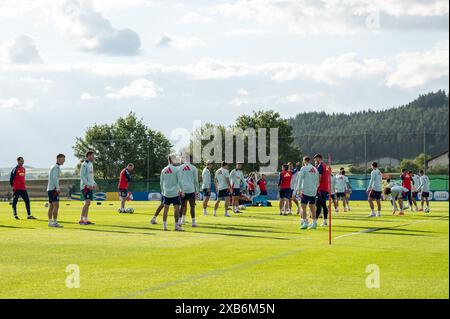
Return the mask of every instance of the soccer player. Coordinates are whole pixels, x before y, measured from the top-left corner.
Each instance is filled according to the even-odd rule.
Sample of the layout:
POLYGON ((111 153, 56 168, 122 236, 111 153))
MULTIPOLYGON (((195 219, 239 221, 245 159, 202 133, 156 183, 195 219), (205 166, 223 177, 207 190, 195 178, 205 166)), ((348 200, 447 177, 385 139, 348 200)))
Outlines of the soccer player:
POLYGON ((400 210, 399 215, 404 215, 403 198, 403 193, 408 191, 408 189, 402 186, 393 183, 392 184, 390 178, 386 181, 390 184, 385 188, 384 193, 386 196, 391 195, 392 199, 393 213, 394 215, 396 212, 396 202, 398 201, 399 206, 400 210))
POLYGON ((314 158, 317 170, 319 174, 319 184, 317 192, 317 204, 316 202, 317 210, 317 217, 321 216, 321 212, 323 209, 323 221, 321 225, 323 227, 328 226, 327 220, 328 218, 328 211, 327 202, 330 185, 329 186, 330 181, 329 170, 327 166, 323 161, 323 158, 321 154, 315 154, 314 158))
POLYGON ((336 212, 340 211, 339 210, 339 200, 342 200, 344 211, 346 211, 345 200, 345 193, 347 189, 345 170, 341 170, 340 173, 337 174, 335 178, 335 188, 336 192, 337 202, 336 212))
POLYGON ((247 189, 250 196, 254 196, 256 192, 256 178, 257 180, 256 174, 255 172, 251 172, 248 177, 246 183, 247 181, 247 189))
POLYGON ((85 161, 81 164, 80 171, 80 188, 84 198, 84 203, 79 223, 81 225, 93 225, 94 223, 90 222, 88 218, 89 208, 91 204, 93 197, 93 191, 98 187, 94 179, 94 171, 93 164, 95 160, 95 156, 94 151, 90 150, 86 152, 85 161))
POLYGON ((56 158, 56 164, 52 165, 49 172, 47 191, 49 200, 48 219, 48 227, 62 228, 63 226, 59 224, 57 220, 58 216, 59 205, 60 183, 59 184, 61 171, 60 167, 65 163, 65 155, 59 153, 56 158))
POLYGON ((203 200, 203 214, 207 216, 207 212, 208 204, 211 194, 212 180, 211 174, 214 162, 210 160, 208 160, 206 164, 206 166, 203 170, 202 175, 202 180, 203 200))
POLYGON ((297 215, 301 214, 300 213, 300 204, 298 200, 296 194, 294 194, 294 190, 296 186, 298 175, 299 170, 301 169, 301 165, 299 161, 298 163, 297 161, 295 169, 293 164, 292 163, 288 163, 289 167, 290 172, 291 170, 292 175, 290 189, 289 208, 289 212, 291 215, 292 209, 292 203, 294 202, 297 207, 297 215))
POLYGON ((176 155, 172 154, 168 158, 168 165, 161 171, 160 178, 160 183, 161 193, 163 197, 164 208, 163 217, 163 227, 164 231, 168 231, 167 224, 168 214, 170 206, 173 205, 174 209, 175 231, 182 231, 180 223, 179 225, 180 217, 180 198, 182 185, 181 184, 180 168, 175 165, 178 161, 176 155))
MULTIPOLYGON (((280 215, 288 215, 289 203, 289 199, 291 198, 290 190, 292 177, 292 172, 289 171, 289 165, 287 164, 283 164, 281 173, 279 173, 279 180, 278 184, 280 200, 279 207, 280 211, 280 215)), ((289 213, 292 214, 290 211, 289 213)))
POLYGON ((266 196, 268 195, 267 190, 267 186, 266 175, 264 174, 262 174, 260 179, 258 179, 257 184, 259 188, 260 191, 259 195, 262 196, 266 196))
MULTIPOLYGON (((418 211, 417 199, 418 197, 418 188, 420 184, 420 176, 416 174, 413 173, 413 171, 409 171, 409 175, 411 176, 412 186, 412 202, 415 207, 415 211, 418 211)), ((412 206, 411 209, 412 211, 412 206)))
POLYGON ((378 163, 374 161, 371 165, 372 169, 371 176, 367 190, 369 196, 368 200, 371 211, 370 217, 381 217, 381 205, 382 183, 382 175, 378 167, 378 163), (377 204, 377 213, 375 213, 373 200, 375 200, 377 204))
MULTIPOLYGON (((344 172, 344 174, 346 182, 346 188, 344 200, 344 204, 346 208, 346 210, 351 211, 351 209, 349 203, 350 196, 352 192, 352 187, 348 177, 347 178, 346 173, 344 169, 342 169, 344 172)), ((345 209, 344 210, 345 212, 345 209)))
POLYGON ((119 192, 119 197, 121 201, 121 206, 119 210, 120 213, 126 213, 125 205, 128 198, 128 190, 129 182, 131 182, 131 173, 132 173, 134 169, 134 165, 135 164, 129 163, 126 168, 123 169, 120 174, 119 182, 118 186, 119 192))
POLYGON ((179 168, 179 173, 181 189, 181 209, 179 225, 183 225, 185 223, 185 219, 187 211, 187 207, 188 201, 190 207, 191 223, 192 227, 197 227, 195 216, 195 210, 196 200, 199 190, 198 170, 192 163, 192 156, 186 156, 184 162, 179 168))
POLYGON ((425 212, 428 213, 430 212, 429 203, 430 182, 429 178, 426 174, 425 176, 424 170, 420 170, 419 175, 420 173, 420 182, 418 190, 421 192, 421 206, 420 211, 423 211, 424 202, 426 202, 426 206, 425 212))
POLYGON ((330 189, 331 193, 330 195, 333 203, 334 209, 337 214, 338 210, 338 206, 336 192, 336 177, 335 175, 331 173, 331 185, 330 189))
POLYGON ((24 161, 23 157, 17 157, 17 165, 12 171, 10 177, 10 184, 13 189, 13 201, 12 205, 13 213, 14 218, 18 220, 20 219, 17 214, 17 204, 20 196, 22 198, 25 204, 27 212, 27 219, 32 220, 37 219, 31 214, 30 201, 26 186, 26 170, 24 166, 24 161))
POLYGON ((242 171, 242 163, 236 163, 236 168, 231 171, 230 175, 230 179, 232 191, 232 200, 233 212, 236 213, 240 213, 239 208, 239 199, 241 195, 241 185, 244 181, 244 175, 242 171))
POLYGON ((214 208, 214 216, 216 216, 218 208, 222 199, 225 203, 225 217, 232 217, 228 214, 229 206, 230 206, 231 188, 229 169, 229 164, 224 161, 219 169, 215 173, 214 184, 215 182, 215 188, 217 192, 217 199, 214 208))
POLYGON ((165 205, 164 204, 164 195, 163 197, 161 193, 161 200, 160 204, 154 214, 150 222, 151 224, 156 225, 157 223, 156 219, 160 213, 163 209, 165 205))
MULTIPOLYGON (((402 169, 402 173, 401 173, 400 177, 402 181, 402 186, 408 189, 408 191, 404 193, 404 198, 402 199, 406 200, 407 199, 410 206, 409 206, 412 212, 413 208, 411 207, 413 206, 412 201, 412 182, 410 174, 408 173, 406 169, 402 169)), ((406 210, 409 207, 405 207, 406 210)))
POLYGON ((316 204, 316 200, 317 192, 319 185, 319 174, 317 169, 310 162, 310 157, 306 156, 303 159, 304 166, 300 170, 297 184, 294 191, 297 194, 301 194, 301 204, 302 208, 301 225, 301 229, 317 229, 316 204), (312 222, 309 226, 306 211, 306 207, 308 204, 311 212, 312 222))

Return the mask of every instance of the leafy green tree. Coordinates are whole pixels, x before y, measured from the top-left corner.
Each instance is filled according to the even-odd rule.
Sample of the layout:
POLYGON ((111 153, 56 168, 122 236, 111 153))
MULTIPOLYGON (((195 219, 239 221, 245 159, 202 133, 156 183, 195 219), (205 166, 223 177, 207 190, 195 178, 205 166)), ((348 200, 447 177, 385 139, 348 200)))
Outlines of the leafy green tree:
MULTIPOLYGON (((279 164, 291 161, 299 161, 301 157, 301 153, 298 147, 293 144, 292 129, 287 120, 282 118, 279 113, 272 111, 260 111, 251 113, 253 115, 243 115, 237 118, 234 124, 228 127, 221 125, 217 125, 209 123, 196 130, 192 135, 191 141, 198 141, 206 130, 216 130, 221 133, 222 154, 210 154, 217 155, 217 159, 226 160, 225 133, 231 134, 236 128, 244 131, 249 128, 253 128, 256 133, 256 141, 258 141, 258 129, 262 128, 266 128, 266 154, 270 154, 270 128, 278 128, 278 144, 279 152, 278 156, 279 164)), ((251 171, 259 171, 261 166, 257 154, 256 159, 256 163, 248 163, 248 154, 249 144, 248 137, 244 136, 244 163, 243 170, 247 173, 251 171)), ((214 140, 213 136, 208 139, 201 141, 202 149, 214 140)), ((236 150, 236 137, 233 138, 234 150, 236 150)), ((236 154, 233 154, 233 162, 236 162, 236 154)), ((204 162, 198 166, 201 170, 204 166, 204 162)), ((192 142, 191 144, 191 151, 193 151, 192 142)))
POLYGON ((167 156, 170 152, 172 146, 168 139, 161 133, 150 129, 143 123, 142 119, 138 119, 134 113, 130 113, 125 117, 121 117, 114 123, 110 125, 104 124, 99 125, 95 124, 87 129, 84 137, 78 137, 73 148, 76 157, 84 161, 86 151, 91 149, 96 152, 96 168, 95 172, 98 177, 106 179, 114 179, 118 177, 121 169, 131 162, 135 164, 135 170, 133 175, 139 178, 147 178, 147 173, 151 176, 157 174, 166 163, 167 156))
MULTIPOLYGON (((256 132, 262 128, 266 128, 266 153, 270 154, 270 128, 274 128, 278 129, 278 161, 279 165, 289 162, 299 162, 302 155, 299 147, 294 144, 293 129, 288 120, 281 118, 280 113, 271 110, 269 111, 255 111, 250 115, 242 115, 238 117, 233 127, 236 127, 244 130, 248 128, 253 128, 256 132)), ((244 169, 248 171, 252 170, 259 171, 261 165, 258 156, 256 164, 245 164, 244 169)), ((246 136, 245 141, 245 157, 247 160, 248 139, 246 136)), ((257 141, 259 137, 257 133, 257 141)))
POLYGON ((409 171, 410 170, 414 172, 418 172, 420 168, 420 167, 414 160, 406 159, 404 160, 402 160, 400 164, 400 169, 405 169, 409 171))

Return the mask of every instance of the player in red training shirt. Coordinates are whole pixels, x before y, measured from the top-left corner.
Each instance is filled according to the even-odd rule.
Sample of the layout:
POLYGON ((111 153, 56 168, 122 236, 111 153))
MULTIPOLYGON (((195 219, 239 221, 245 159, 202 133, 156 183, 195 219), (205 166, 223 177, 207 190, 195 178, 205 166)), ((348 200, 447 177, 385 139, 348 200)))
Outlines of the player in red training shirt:
POLYGON ((19 197, 21 197, 25 203, 26 208, 27 212, 27 219, 37 219, 31 215, 30 202, 26 187, 26 183, 25 178, 26 174, 26 170, 24 166, 24 161, 23 157, 17 157, 17 165, 12 171, 10 177, 10 184, 13 189, 13 200, 12 205, 14 218, 18 220, 19 218, 17 214, 17 205, 19 197))
POLYGON ((290 169, 288 164, 283 164, 281 173, 279 175, 279 181, 278 183, 280 199, 280 215, 286 215, 288 214, 290 194, 292 176, 292 172, 288 170, 290 169))
MULTIPOLYGON (((402 181, 402 186, 409 190, 408 191, 403 193, 403 200, 408 200, 408 201, 412 212, 412 205, 413 207, 412 198, 412 180, 411 176, 406 169, 402 169, 402 173, 401 173, 400 177, 402 181)), ((409 207, 404 207, 404 209, 407 209, 409 207)))
POLYGON ((319 184, 317 194, 317 198, 316 202, 317 210, 316 216, 319 217, 323 209, 323 222, 320 226, 327 226, 328 212, 327 202, 328 196, 330 190, 330 186, 331 178, 329 170, 327 166, 324 162, 321 154, 316 154, 314 157, 316 167, 319 173, 319 184))
POLYGON ((130 163, 127 167, 122 170, 120 174, 118 189, 119 189, 119 197, 121 201, 121 206, 119 210, 119 213, 126 213, 125 205, 128 198, 128 190, 129 184, 131 180, 131 173, 133 172, 134 168, 134 164, 130 163))

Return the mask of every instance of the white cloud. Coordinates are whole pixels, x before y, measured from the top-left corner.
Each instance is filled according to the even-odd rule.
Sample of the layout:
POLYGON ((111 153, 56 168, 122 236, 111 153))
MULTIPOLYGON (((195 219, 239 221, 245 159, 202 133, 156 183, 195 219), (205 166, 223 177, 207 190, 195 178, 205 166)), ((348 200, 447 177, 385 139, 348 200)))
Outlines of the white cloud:
POLYGON ((282 104, 301 103, 311 101, 313 102, 323 98, 327 96, 325 93, 320 92, 318 93, 312 93, 292 94, 280 97, 277 100, 277 102, 282 104))
POLYGON ((395 86, 407 89, 421 86, 433 80, 449 77, 449 42, 445 41, 436 45, 435 47, 428 51, 422 52, 402 53, 397 56, 397 60, 398 64, 395 70, 388 77, 385 84, 390 87, 394 87, 395 86))
POLYGON ((82 94, 80 98, 83 100, 96 100, 100 99, 100 97, 95 95, 93 95, 87 92, 86 92, 82 94))
POLYGON ((23 102, 16 98, 10 98, 8 99, 0 99, 0 111, 1 109, 12 110, 21 110, 28 111, 34 108, 34 102, 31 100, 27 100, 23 102))
POLYGON ((15 64, 35 64, 42 63, 43 60, 34 40, 30 36, 26 35, 21 35, 13 40, 6 43, 2 46, 2 54, 7 62, 15 64))
POLYGON ((249 94, 249 92, 245 89, 242 88, 238 90, 237 93, 239 96, 248 96, 249 94))
POLYGON ((242 37, 247 36, 266 35, 272 33, 272 30, 256 29, 240 28, 242 29, 235 29, 227 32, 227 35, 230 36, 242 37))
POLYGON ((195 12, 188 12, 179 19, 178 23, 183 24, 211 24, 215 23, 215 20, 209 16, 195 12))
POLYGON ((139 53, 141 43, 139 35, 134 31, 130 29, 118 29, 113 26, 110 21, 86 2, 82 2, 75 0, 67 0, 62 7, 60 18, 58 22, 68 31, 79 38, 83 50, 110 55, 135 55, 139 53))
POLYGON ((158 47, 163 48, 174 48, 180 50, 189 49, 203 44, 201 40, 196 37, 176 37, 166 34, 160 38, 156 41, 155 45, 158 47))
POLYGON ((334 85, 338 84, 340 80, 355 79, 362 79, 385 74, 389 69, 388 63, 380 59, 362 59, 358 57, 356 53, 348 53, 334 58, 329 58, 318 64, 306 64, 278 63, 266 65, 265 69, 273 72, 272 79, 278 82, 283 82, 298 79, 310 79, 320 83, 324 83, 330 85, 334 85))
POLYGON ((128 85, 119 90, 117 93, 109 93, 105 96, 110 99, 117 99, 136 98, 140 98, 147 99, 156 98, 163 89, 158 87, 154 82, 142 78, 135 80, 128 85))
POLYGON ((363 30, 371 30, 381 28, 430 28, 425 22, 429 22, 428 17, 441 17, 434 21, 436 27, 448 29, 448 18, 449 6, 447 0, 432 0, 428 1, 418 0, 326 0, 319 1, 300 0, 241 0, 217 5, 209 7, 209 13, 214 16, 218 16, 228 20, 233 19, 252 22, 264 26, 278 26, 292 33, 305 35, 310 34, 327 34, 350 35, 363 30), (371 24, 373 17, 382 18, 379 26, 371 24), (414 17, 412 22, 410 17, 414 17))

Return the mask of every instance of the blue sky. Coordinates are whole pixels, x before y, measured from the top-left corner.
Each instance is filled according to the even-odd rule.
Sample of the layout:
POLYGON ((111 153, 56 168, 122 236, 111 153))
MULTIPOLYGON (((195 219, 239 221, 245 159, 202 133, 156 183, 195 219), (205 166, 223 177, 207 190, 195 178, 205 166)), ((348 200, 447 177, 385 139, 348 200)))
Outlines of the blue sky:
POLYGON ((348 112, 360 110, 388 108, 409 102, 421 93, 441 89, 448 90, 449 45, 448 41, 449 1, 431 0, 326 0, 282 0, 194 1, 120 0, 0 0, 0 116, 1 122, 0 167, 11 166, 19 153, 25 157, 29 165, 43 168, 51 165, 55 154, 62 152, 68 154, 68 167, 76 164, 71 148, 77 136, 82 136, 86 127, 95 123, 109 123, 131 111, 136 112, 151 127, 168 135, 176 128, 191 128, 194 120, 229 124, 239 115, 255 109, 274 109, 287 117, 304 111, 348 112))

